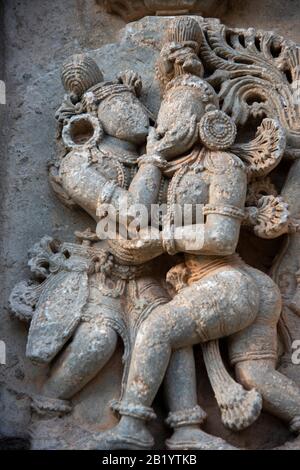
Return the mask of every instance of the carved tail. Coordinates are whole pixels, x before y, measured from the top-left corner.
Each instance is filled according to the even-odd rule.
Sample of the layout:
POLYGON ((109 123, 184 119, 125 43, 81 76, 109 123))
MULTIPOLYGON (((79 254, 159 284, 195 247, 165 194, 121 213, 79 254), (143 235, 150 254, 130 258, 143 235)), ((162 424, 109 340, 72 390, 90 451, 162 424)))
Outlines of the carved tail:
POLYGON ((219 347, 219 340, 211 341, 202 345, 203 354, 204 360, 211 385, 221 412, 222 423, 228 428, 235 431, 241 431, 249 426, 259 417, 262 407, 262 396, 254 389, 247 391, 231 377, 224 366, 219 347))

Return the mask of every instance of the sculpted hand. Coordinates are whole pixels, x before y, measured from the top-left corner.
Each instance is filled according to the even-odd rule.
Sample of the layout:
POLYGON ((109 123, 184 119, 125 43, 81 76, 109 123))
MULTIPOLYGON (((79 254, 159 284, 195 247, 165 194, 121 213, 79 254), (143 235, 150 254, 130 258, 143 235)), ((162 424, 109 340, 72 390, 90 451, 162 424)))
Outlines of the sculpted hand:
POLYGON ((161 137, 157 131, 154 127, 150 127, 149 130, 147 141, 146 151, 147 155, 157 155, 159 154, 158 150, 157 150, 159 146, 161 141, 161 137))
POLYGON ((120 237, 109 241, 109 245, 112 253, 122 261, 132 265, 138 265, 160 256, 163 252, 161 234, 159 230, 154 228, 148 227, 150 228, 142 229, 139 233, 139 237, 132 240, 126 240, 120 237))

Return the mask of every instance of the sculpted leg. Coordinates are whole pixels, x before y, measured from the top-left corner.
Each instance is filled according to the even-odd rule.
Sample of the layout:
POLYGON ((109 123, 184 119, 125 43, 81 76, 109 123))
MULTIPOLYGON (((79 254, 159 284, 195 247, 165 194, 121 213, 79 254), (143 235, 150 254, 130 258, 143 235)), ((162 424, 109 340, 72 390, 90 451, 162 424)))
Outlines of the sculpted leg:
POLYGON ((247 389, 254 388, 262 395, 264 408, 271 413, 288 422, 292 431, 300 432, 300 388, 291 380, 276 370, 277 354, 277 324, 281 311, 281 297, 278 288, 269 276, 248 266, 247 271, 251 274, 261 292, 259 310, 256 320, 246 329, 233 335, 229 340, 229 353, 231 362, 235 367, 237 378, 247 389))
MULTIPOLYGON (((154 443, 152 436, 145 425, 146 421, 152 420, 156 417, 151 407, 152 402, 165 375, 172 352, 172 340, 176 333, 176 324, 172 321, 169 303, 157 308, 143 323, 138 333, 133 351, 126 390, 123 398, 118 407, 113 406, 122 416, 120 421, 116 428, 109 432, 103 434, 103 440, 99 442, 99 449, 147 449, 152 447, 154 443)), ((190 343, 195 344, 198 340, 193 320, 186 315, 182 317, 184 324, 179 329, 187 344, 181 344, 182 348, 190 343)))
POLYGON ((202 450, 211 449, 235 449, 221 439, 206 433, 200 429, 201 424, 205 421, 207 415, 203 409, 198 405, 195 363, 193 351, 192 347, 175 350, 172 354, 164 381, 164 388, 166 399, 170 412, 166 422, 174 431, 172 437, 166 441, 167 448, 173 450, 179 450, 198 449, 202 450))
POLYGON ((274 360, 266 359, 260 360, 244 361, 236 365, 236 373, 239 380, 246 388, 255 388, 260 392, 263 397, 264 404, 264 408, 271 413, 288 422, 292 432, 300 433, 300 389, 292 380, 275 370, 275 364, 274 360))
POLYGON ((190 346, 199 342, 203 342, 229 335, 244 328, 252 323, 256 317, 258 306, 258 297, 249 277, 238 271, 232 270, 225 270, 184 289, 169 303, 159 307, 145 320, 137 336, 131 362, 126 390, 123 398, 119 405, 118 410, 122 418, 117 428, 106 438, 107 448, 123 448, 150 447, 153 443, 150 433, 145 426, 144 422, 155 417, 154 413, 150 407, 163 380, 169 363, 172 351, 190 346), (231 289, 233 285, 237 286, 235 290, 231 289))
POLYGON ((197 405, 196 377, 194 356, 192 347, 175 350, 172 354, 164 382, 164 390, 168 405, 170 409, 170 414, 168 418, 168 424, 175 428, 179 424, 195 424, 202 423, 206 417, 206 413, 197 405), (194 408, 198 408, 199 417, 194 419, 188 411, 194 408), (182 420, 179 419, 179 414, 183 410, 187 410, 184 417, 182 413, 182 420))
POLYGON ((37 397, 33 402, 33 407, 40 412, 45 412, 49 410, 65 412, 70 410, 63 408, 68 406, 67 400, 71 398, 85 386, 101 370, 111 357, 115 349, 117 342, 117 333, 104 323, 91 321, 82 323, 78 328, 72 341, 65 350, 52 371, 50 377, 45 384, 43 388, 43 393, 41 397, 37 397))
POLYGON ((164 381, 164 390, 167 404, 170 411, 166 421, 167 425, 174 430, 172 437, 166 442, 168 449, 183 448, 195 444, 194 434, 199 430, 199 426, 206 418, 206 413, 198 404, 197 396, 196 379, 194 356, 192 347, 175 350, 172 354, 164 381))

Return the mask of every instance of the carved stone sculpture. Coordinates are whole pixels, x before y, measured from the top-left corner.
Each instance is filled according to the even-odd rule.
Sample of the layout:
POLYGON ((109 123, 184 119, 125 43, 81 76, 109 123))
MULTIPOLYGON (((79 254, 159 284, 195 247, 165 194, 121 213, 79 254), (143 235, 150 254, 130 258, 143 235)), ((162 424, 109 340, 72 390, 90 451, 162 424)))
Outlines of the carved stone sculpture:
MULTIPOLYGON (((271 33, 230 29, 217 22, 197 17, 182 16, 163 20, 167 26, 152 73, 156 81, 155 93, 161 93, 157 117, 145 99, 142 77, 134 71, 119 72, 115 79, 107 80, 95 61, 86 54, 76 54, 63 63, 61 77, 66 94, 57 114, 59 152, 49 168, 51 186, 59 199, 71 209, 81 208, 93 218, 94 228, 76 233, 77 243, 62 242, 46 236, 29 251, 29 265, 34 278, 16 285, 10 297, 11 310, 19 319, 30 323, 26 354, 34 362, 49 365, 50 374, 32 397, 32 409, 49 419, 72 413, 72 398, 101 372, 115 351, 119 336, 124 344, 124 371, 118 399, 114 398, 111 407, 121 418, 117 427, 104 431, 98 428, 80 429, 75 446, 86 449, 150 449, 155 441, 145 422, 157 419, 151 404, 163 382, 169 414, 166 421, 173 433, 165 442, 168 449, 233 448, 226 441, 208 434, 201 428, 208 414, 198 403, 196 377, 200 368, 194 357, 193 346, 200 343, 205 366, 220 412, 220 420, 227 429, 238 432, 254 425, 263 409, 283 420, 293 434, 300 433, 300 376, 291 362, 292 343, 300 331, 299 314, 298 210, 292 194, 298 186, 299 106, 295 99, 300 59, 298 46, 271 33), (250 237, 267 240, 284 238, 286 242, 269 275, 244 254, 250 237), (289 175, 278 183, 279 169, 287 160, 291 168, 289 175), (142 207, 147 212, 146 225, 136 216, 142 207), (224 341, 225 359, 220 350, 219 340, 224 341), (152 207, 160 209, 157 218, 152 215, 152 207), (116 232, 106 231, 114 221, 116 232), (240 243, 243 236, 246 241, 244 250, 240 243)), ((149 8, 155 8, 154 2, 145 2, 149 8)))

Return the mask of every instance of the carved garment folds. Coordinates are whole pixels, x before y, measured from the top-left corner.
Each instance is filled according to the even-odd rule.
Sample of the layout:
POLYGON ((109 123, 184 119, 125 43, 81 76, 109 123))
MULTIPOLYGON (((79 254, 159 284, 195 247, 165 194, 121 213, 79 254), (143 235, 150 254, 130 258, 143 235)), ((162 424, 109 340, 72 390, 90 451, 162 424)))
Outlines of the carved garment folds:
MULTIPOLYGON (((156 49, 150 87, 136 71, 120 70, 115 78, 107 80, 96 60, 86 54, 72 55, 62 66, 61 76, 66 95, 56 114, 58 125, 58 153, 49 166, 50 183, 59 200, 72 210, 80 208, 90 215, 94 227, 75 233, 76 242, 64 242, 45 236, 28 252, 32 279, 15 286, 10 297, 11 312, 29 325, 26 354, 32 361, 49 367, 49 373, 32 398, 32 406, 38 416, 34 426, 40 426, 41 415, 51 423, 58 417, 75 414, 73 398, 101 374, 116 350, 119 337, 124 347, 122 380, 118 395, 111 397, 110 406, 120 419, 116 427, 81 424, 76 429, 75 447, 86 449, 149 449, 156 445, 146 422, 158 419, 152 404, 161 384, 164 388, 168 413, 166 424, 173 432, 164 445, 169 449, 233 449, 234 445, 203 430, 209 411, 198 402, 197 381, 203 383, 205 369, 219 410, 217 420, 227 429, 236 433, 256 425, 263 410, 282 421, 293 445, 299 448, 300 416, 300 373, 292 360, 293 344, 300 336, 299 304, 300 300, 299 215, 298 207, 300 138, 299 77, 300 57, 299 46, 271 32, 228 28, 217 21, 194 16, 155 19, 167 28, 156 49), (263 241, 271 244, 276 239, 282 244, 271 269, 259 260, 255 248, 263 241), (136 215, 142 209, 148 214, 144 225, 136 215), (193 348, 196 344, 202 350, 202 366, 193 348), (106 231, 116 220, 115 233, 106 231), (153 207, 158 208, 157 218, 151 213, 153 207)), ((188 4, 187 10, 203 2, 164 2, 170 5, 188 4)), ((139 2, 154 12, 157 2, 139 2)))

